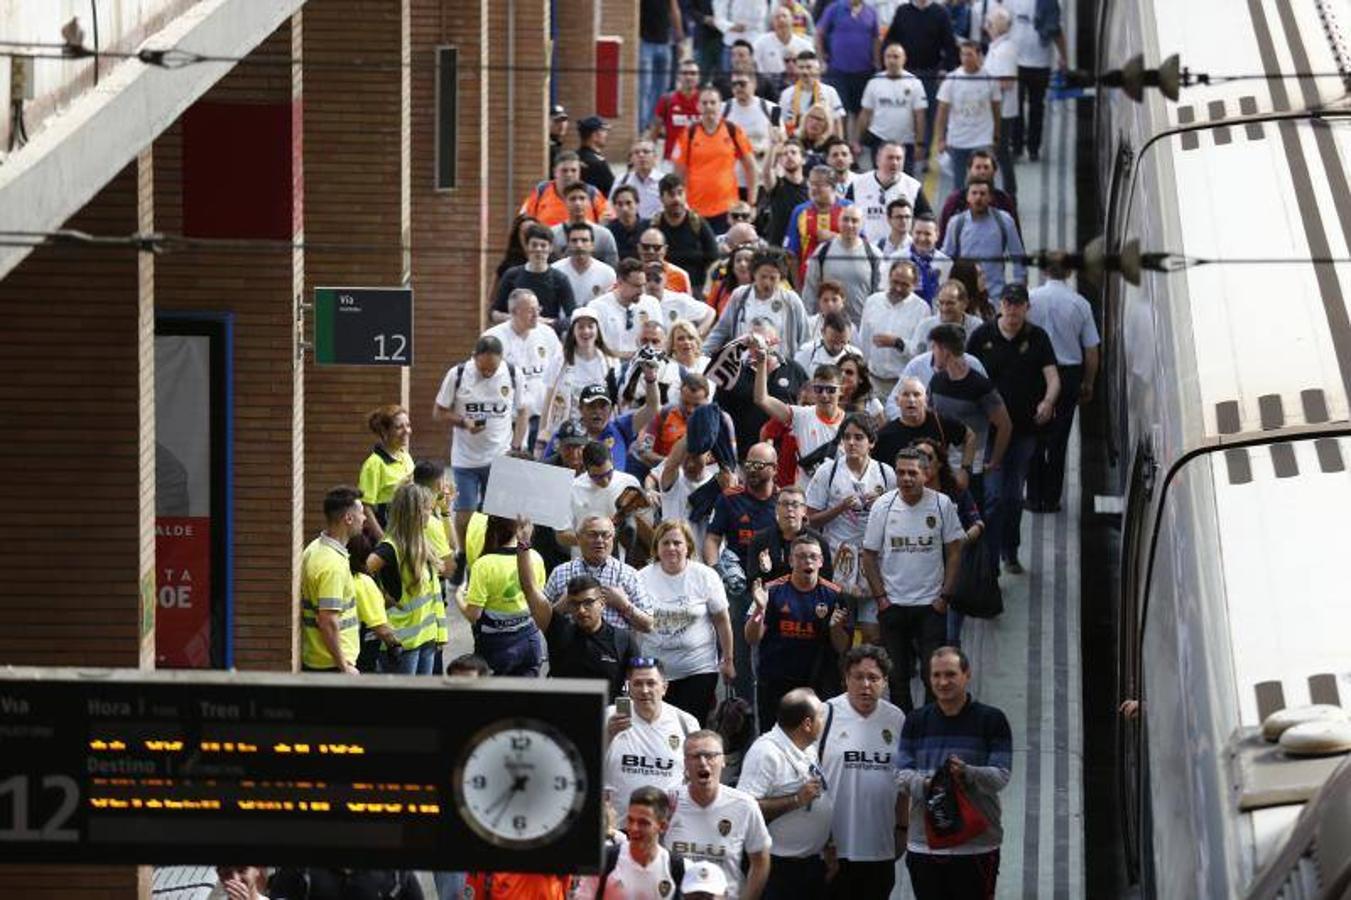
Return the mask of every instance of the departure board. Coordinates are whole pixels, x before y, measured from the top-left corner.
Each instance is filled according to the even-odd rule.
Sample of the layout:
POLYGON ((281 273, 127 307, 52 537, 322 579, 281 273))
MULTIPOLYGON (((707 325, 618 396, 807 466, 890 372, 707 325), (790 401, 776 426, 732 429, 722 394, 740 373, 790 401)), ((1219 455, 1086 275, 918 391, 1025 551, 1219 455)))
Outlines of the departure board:
POLYGON ((602 831, 600 788, 604 681, 503 679, 457 680, 425 677, 300 675, 0 668, 0 862, 253 864, 448 870, 595 872, 600 862, 602 831))

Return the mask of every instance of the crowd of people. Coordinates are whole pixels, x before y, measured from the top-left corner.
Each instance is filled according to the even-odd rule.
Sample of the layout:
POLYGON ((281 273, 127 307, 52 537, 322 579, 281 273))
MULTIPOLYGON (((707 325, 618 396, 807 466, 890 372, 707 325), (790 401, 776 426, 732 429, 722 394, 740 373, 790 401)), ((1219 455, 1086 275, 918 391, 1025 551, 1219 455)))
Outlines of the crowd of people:
MULTIPOLYGON (((1055 0, 964 2, 857 0, 641 0, 640 130, 619 173, 604 158, 610 123, 585 116, 572 150, 566 109, 553 107, 551 173, 524 197, 491 291, 491 326, 445 375, 431 417, 439 432, 422 446, 450 450, 414 459, 409 411, 390 405, 369 417, 376 442, 353 487, 334 488, 324 500, 325 529, 303 553, 303 666, 317 672, 441 674, 449 632, 468 622, 474 655, 450 666, 499 676, 603 678, 609 688, 603 786, 612 842, 599 880, 499 875, 486 896, 657 898, 699 896, 738 898, 888 897, 902 854, 917 897, 992 897, 999 864, 999 791, 1010 779, 1010 729, 1002 713, 971 698, 962 629, 975 569, 1017 578, 1022 513, 1057 513, 1074 410, 1094 392, 1098 340, 1089 303, 1072 289, 1064 259, 1051 257, 1041 286, 1027 287, 1015 166, 1038 157, 1050 69, 1067 61, 1055 0), (495 460, 508 455, 573 472, 566 528, 482 511, 495 460), (942 159, 956 187, 930 200, 920 179, 942 159), (954 837, 943 822, 959 796, 969 828, 954 837)), ((442 898, 461 895, 465 876, 442 873, 442 898)))

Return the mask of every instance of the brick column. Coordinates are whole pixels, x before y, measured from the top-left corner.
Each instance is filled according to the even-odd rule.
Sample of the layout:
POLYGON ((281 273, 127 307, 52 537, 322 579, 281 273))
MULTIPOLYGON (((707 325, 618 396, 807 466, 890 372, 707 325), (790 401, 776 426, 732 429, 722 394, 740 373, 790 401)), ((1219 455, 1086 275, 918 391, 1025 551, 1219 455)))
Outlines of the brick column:
MULTIPOLYGON (((406 157, 403 151, 408 132, 407 70, 402 67, 408 27, 408 0, 312 0, 306 4, 303 42, 305 65, 304 106, 305 240, 309 246, 305 260, 305 299, 312 299, 315 286, 400 286, 407 278, 407 259, 402 246, 408 222, 406 157), (323 244, 373 244, 362 252, 323 249, 323 244), (359 58, 372 66, 341 65, 359 58)), ((310 358, 305 382, 305 534, 317 532, 322 526, 322 497, 338 483, 356 484, 359 468, 376 438, 366 428, 367 413, 382 404, 407 402, 406 370, 395 368, 318 367, 310 358)), ((432 446, 430 420, 423 410, 414 410, 414 452, 420 456, 432 446)), ((416 357, 435 354, 432 346, 416 346, 416 357)))
MULTIPOLYGON (((559 70, 557 77, 557 98, 567 109, 573 121, 566 144, 572 150, 577 142, 575 122, 595 112, 595 45, 600 19, 600 0, 556 0, 557 22, 557 43, 553 54, 559 70)), ((636 0, 630 0, 631 5, 636 5, 636 0)))
MULTIPOLYGON (((0 283, 0 417, 9 429, 0 456, 12 476, 7 492, 8 515, 0 529, 0 563, 6 575, 0 598, 0 665, 139 667, 153 660, 153 492, 153 332, 137 251, 128 247, 71 246, 38 248, 0 283)), ((0 866, 0 896, 61 899, 145 896, 143 874, 134 867, 52 866, 0 866)), ((129 165, 64 226, 101 235, 129 235, 138 229, 138 165, 129 165)))
MULTIPOLYGON (((299 66, 240 63, 154 144, 156 225, 164 233, 255 242, 247 246, 206 245, 167 254, 156 261, 156 305, 159 309, 228 312, 234 315, 234 513, 234 640, 236 665, 242 669, 292 670, 297 663, 299 564, 304 477, 304 371, 298 359, 297 300, 303 287, 303 253, 289 244, 301 237, 303 175, 300 124, 301 79, 299 66)), ((301 56, 301 15, 296 15, 253 51, 259 57, 301 56)))
POLYGON ((602 0, 601 18, 598 30, 601 35, 621 37, 623 41, 623 50, 620 62, 619 84, 620 114, 613 122, 606 150, 607 158, 612 162, 623 163, 627 161, 629 148, 635 138, 637 130, 640 75, 637 70, 640 64, 639 7, 633 0, 602 0))
POLYGON ((489 249, 489 278, 504 246, 508 226, 530 189, 548 174, 548 70, 543 50, 549 42, 549 0, 497 0, 489 4, 489 47, 502 48, 490 57, 486 128, 493 137, 489 168, 489 217, 486 238, 489 249))
MULTIPOLYGON (((502 154, 503 139, 489 143, 486 63, 496 58, 489 50, 488 8, 505 0, 412 0, 412 261, 412 282, 415 294, 415 341, 419 349, 419 362, 413 367, 410 394, 413 414, 419 422, 428 422, 437 390, 448 367, 466 358, 485 323, 484 300, 496 260, 489 256, 489 245, 495 246, 500 236, 488 233, 488 153, 502 154), (434 50, 442 44, 459 48, 457 152, 458 185, 448 190, 434 190, 434 50)), ((442 429, 429 444, 430 430, 425 425, 417 446, 449 455, 447 433, 442 429)))

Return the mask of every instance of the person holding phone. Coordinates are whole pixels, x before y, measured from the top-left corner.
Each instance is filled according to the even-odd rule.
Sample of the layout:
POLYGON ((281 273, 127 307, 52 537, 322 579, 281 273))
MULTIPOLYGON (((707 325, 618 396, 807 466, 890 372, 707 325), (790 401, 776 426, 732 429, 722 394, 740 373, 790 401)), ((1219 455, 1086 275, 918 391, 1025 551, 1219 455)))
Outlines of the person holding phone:
POLYGON ((626 689, 606 711, 606 746, 603 785, 616 798, 629 797, 639 787, 650 786, 668 793, 680 786, 683 774, 682 762, 685 737, 702 727, 692 715, 664 701, 668 686, 663 664, 655 657, 637 657, 627 660, 626 689))

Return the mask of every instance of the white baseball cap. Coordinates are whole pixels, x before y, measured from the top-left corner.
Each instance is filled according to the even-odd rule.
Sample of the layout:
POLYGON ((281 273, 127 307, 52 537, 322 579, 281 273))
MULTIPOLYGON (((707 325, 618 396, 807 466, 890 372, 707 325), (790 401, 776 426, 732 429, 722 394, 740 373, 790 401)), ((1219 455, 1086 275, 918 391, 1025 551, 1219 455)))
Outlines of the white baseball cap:
POLYGON ((700 862, 692 865, 687 865, 681 886, 681 893, 687 895, 693 893, 706 893, 718 897, 724 896, 727 889, 727 879, 722 867, 705 862, 700 862))

